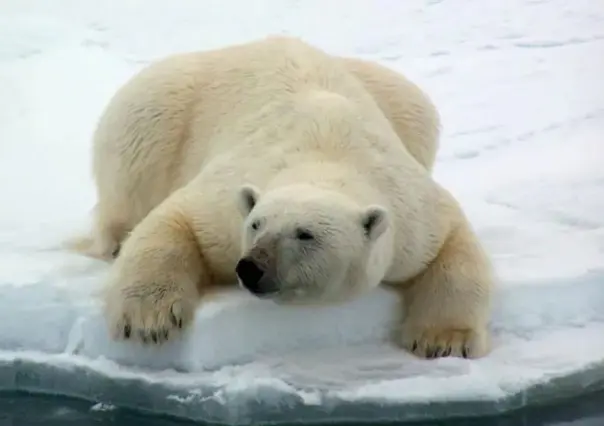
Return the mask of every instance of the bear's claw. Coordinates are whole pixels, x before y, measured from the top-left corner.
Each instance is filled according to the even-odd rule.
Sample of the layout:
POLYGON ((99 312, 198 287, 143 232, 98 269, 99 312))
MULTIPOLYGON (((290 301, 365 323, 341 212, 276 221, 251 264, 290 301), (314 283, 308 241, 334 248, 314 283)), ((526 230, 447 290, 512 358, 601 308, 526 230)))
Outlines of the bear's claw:
POLYGON ((486 351, 485 333, 479 333, 473 330, 467 329, 449 329, 441 330, 428 329, 424 330, 408 330, 403 333, 402 346, 417 356, 424 358, 431 359, 451 356, 465 358, 475 358, 484 355, 486 351))
POLYGON ((144 292, 136 292, 130 291, 128 295, 123 291, 117 305, 108 305, 110 322, 113 323, 114 336, 115 340, 137 340, 145 344, 161 344, 180 331, 192 320, 194 307, 180 299, 179 294, 144 292), (162 297, 157 297, 159 293, 162 297))

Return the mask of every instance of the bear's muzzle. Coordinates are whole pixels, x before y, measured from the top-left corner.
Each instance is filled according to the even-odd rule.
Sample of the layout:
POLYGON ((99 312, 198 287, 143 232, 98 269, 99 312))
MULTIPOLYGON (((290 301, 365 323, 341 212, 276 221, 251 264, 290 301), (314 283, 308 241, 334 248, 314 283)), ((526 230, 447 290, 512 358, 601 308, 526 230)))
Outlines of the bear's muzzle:
POLYGON ((254 260, 251 256, 246 256, 239 260, 236 266, 236 273, 242 286, 251 293, 259 297, 265 297, 274 294, 278 291, 278 287, 273 279, 266 273, 266 269, 258 262, 254 260))

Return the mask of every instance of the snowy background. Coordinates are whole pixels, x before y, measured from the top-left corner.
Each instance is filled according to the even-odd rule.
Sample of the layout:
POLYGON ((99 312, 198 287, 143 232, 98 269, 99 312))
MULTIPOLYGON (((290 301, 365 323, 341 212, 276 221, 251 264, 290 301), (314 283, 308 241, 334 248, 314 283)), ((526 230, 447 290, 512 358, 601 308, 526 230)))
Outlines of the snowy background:
POLYGON ((0 0, 0 313, 0 387, 58 393, 197 419, 231 422, 338 419, 409 419, 501 411, 538 401, 604 387, 604 82, 604 3, 592 0, 410 0, 324 1, 114 0, 0 0), (493 321, 495 347, 491 356, 475 361, 452 359, 420 361, 390 346, 385 339, 396 301, 382 289, 348 306, 324 310, 280 309, 235 293, 200 310, 194 330, 182 340, 157 350, 109 342, 93 296, 107 269, 101 264, 55 250, 57 242, 86 223, 94 198, 90 176, 90 140, 97 118, 118 86, 149 62, 175 52, 208 49, 250 40, 273 33, 297 35, 333 53, 372 59, 405 73, 428 92, 441 111, 444 129, 435 177, 459 198, 495 262, 500 281, 493 321))

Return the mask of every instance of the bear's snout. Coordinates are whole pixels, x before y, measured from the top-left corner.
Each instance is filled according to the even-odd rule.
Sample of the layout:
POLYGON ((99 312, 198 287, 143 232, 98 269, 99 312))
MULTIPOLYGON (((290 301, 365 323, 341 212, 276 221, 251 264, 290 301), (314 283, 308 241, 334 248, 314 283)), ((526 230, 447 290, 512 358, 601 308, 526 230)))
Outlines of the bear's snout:
POLYGON ((236 273, 243 287, 245 288, 253 294, 258 296, 267 295, 275 292, 276 288, 273 284, 272 280, 265 279, 265 272, 261 266, 250 257, 244 257, 237 262, 236 269, 236 273))

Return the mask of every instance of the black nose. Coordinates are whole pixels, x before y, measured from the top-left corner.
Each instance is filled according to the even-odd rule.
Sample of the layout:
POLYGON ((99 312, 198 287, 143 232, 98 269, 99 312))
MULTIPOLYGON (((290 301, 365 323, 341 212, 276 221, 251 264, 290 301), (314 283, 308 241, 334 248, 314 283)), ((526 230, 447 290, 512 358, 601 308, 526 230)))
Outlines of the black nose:
POLYGON ((264 274, 264 272, 254 261, 249 258, 241 258, 236 266, 236 273, 241 281, 243 286, 251 292, 256 294, 264 293, 260 285, 260 281, 264 274))

